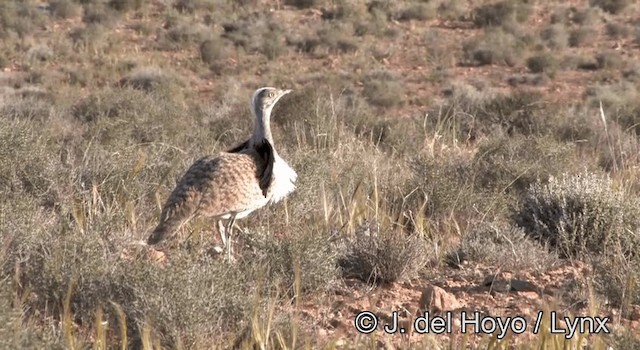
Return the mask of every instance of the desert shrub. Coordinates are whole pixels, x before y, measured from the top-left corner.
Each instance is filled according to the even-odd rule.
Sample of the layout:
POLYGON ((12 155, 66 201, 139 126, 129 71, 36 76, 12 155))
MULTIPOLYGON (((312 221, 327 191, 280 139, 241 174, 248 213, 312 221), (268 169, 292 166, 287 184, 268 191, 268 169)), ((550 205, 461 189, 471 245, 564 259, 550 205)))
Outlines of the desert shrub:
POLYGON ((20 94, 15 94, 11 96, 4 97, 4 101, 0 102, 0 114, 9 119, 19 119, 37 121, 43 121, 48 119, 52 116, 53 112, 52 106, 53 102, 45 98, 41 98, 36 94, 31 95, 25 94, 21 96, 20 94))
POLYGON ((612 39, 620 39, 630 35, 631 31, 627 26, 627 25, 623 23, 614 22, 610 22, 606 24, 606 32, 608 36, 612 39))
POLYGON ((388 71, 377 71, 367 75, 364 80, 364 95, 372 105, 383 107, 392 107, 398 105, 402 105, 404 102, 404 89, 402 81, 388 71))
POLYGON ((364 14, 361 10, 361 7, 353 3, 346 0, 338 0, 333 3, 333 7, 328 9, 324 9, 322 14, 322 18, 326 20, 343 20, 348 19, 352 21, 359 21, 364 14))
POLYGON ((288 291, 292 294, 298 292, 307 294, 330 290, 335 284, 338 274, 336 245, 332 241, 332 237, 326 233, 318 232, 302 231, 309 229, 301 227, 297 234, 288 237, 276 236, 269 234, 255 234, 250 244, 255 253, 250 259, 264 267, 269 280, 283 282, 283 289, 288 291), (296 283, 299 283, 300 291, 295 291, 296 283), (299 272, 300 281, 296 282, 296 276, 299 272))
POLYGON ((353 31, 351 27, 342 26, 328 25, 320 28, 317 32, 318 45, 324 46, 328 51, 344 53, 356 51, 359 47, 359 42, 349 33, 353 31))
POLYGON ((624 115, 630 112, 630 116, 634 113, 633 109, 637 106, 638 91, 635 84, 623 81, 613 84, 600 84, 592 86, 584 92, 592 106, 599 107, 600 102, 604 108, 605 116, 611 116, 615 118, 618 114, 622 115, 624 120, 629 117, 624 115))
POLYGON ((551 244, 564 256, 584 255, 589 253, 635 255, 640 243, 639 230, 640 206, 636 199, 613 187, 610 178, 591 173, 584 173, 573 176, 551 177, 546 185, 540 182, 532 184, 521 200, 521 203, 514 213, 513 218, 516 224, 524 228, 526 232, 536 238, 551 244))
POLYGON ((515 87, 519 85, 525 85, 540 86, 546 83, 550 80, 550 77, 544 74, 537 73, 539 74, 516 74, 509 77, 507 81, 510 85, 515 87))
POLYGON ((525 22, 531 11, 530 6, 525 1, 513 0, 505 0, 494 3, 487 4, 477 7, 472 14, 474 24, 478 27, 495 26, 499 26, 516 22, 525 22))
POLYGON ((73 17, 79 15, 81 10, 80 6, 75 3, 71 0, 55 0, 50 2, 51 10, 54 16, 61 18, 68 18, 73 17))
POLYGON ((224 44, 221 40, 217 39, 207 39, 200 44, 200 57, 204 63, 210 66, 215 64, 221 59, 225 58, 226 54, 224 44))
POLYGON ((603 69, 618 69, 622 67, 624 63, 622 56, 616 51, 611 50, 609 51, 601 52, 596 55, 595 58, 597 62, 598 68, 603 69))
POLYGON ((296 7, 301 9, 306 8, 317 6, 320 2, 317 0, 285 0, 284 4, 296 7))
POLYGON ((526 191, 530 185, 540 178, 545 178, 558 175, 572 165, 572 146, 555 142, 551 137, 517 136, 508 137, 502 136, 487 140, 481 143, 474 159, 474 182, 476 187, 519 194, 526 191))
POLYGON ((588 41, 588 39, 595 35, 595 31, 591 28, 585 27, 581 27, 576 29, 571 30, 569 34, 568 43, 570 47, 579 47, 588 41))
POLYGON ((580 25, 587 26, 598 24, 600 22, 602 15, 602 10, 596 8, 588 7, 583 8, 571 8, 572 15, 571 16, 571 20, 572 22, 580 25))
POLYGON ((512 66, 516 64, 522 57, 528 45, 522 39, 511 33, 502 29, 491 29, 486 31, 481 38, 467 41, 463 45, 463 64, 478 66, 496 64, 512 66))
POLYGON ((451 0, 449 1, 441 2, 437 10, 439 17, 449 20, 459 20, 463 18, 466 13, 466 5, 464 1, 458 0, 451 0))
POLYGON ((423 21, 432 19, 436 17, 437 13, 436 2, 429 2, 427 3, 413 3, 409 5, 405 8, 399 11, 399 12, 396 16, 399 21, 407 21, 414 20, 423 21))
POLYGON ((630 4, 630 0, 590 0, 590 5, 593 6, 598 7, 607 12, 614 14, 620 13, 623 10, 630 4))
POLYGON ((471 231, 463 237, 462 242, 456 254, 471 261, 497 267, 501 269, 515 272, 527 270, 531 270, 543 272, 557 263, 557 256, 547 250, 536 241, 530 239, 522 229, 502 223, 479 223, 471 231))
MULTIPOLYGON (((615 172, 622 171, 636 167, 640 162, 640 143, 635 132, 627 132, 620 126, 626 123, 618 118, 618 126, 614 123, 610 123, 606 132, 602 132, 601 139, 607 140, 606 145, 602 145, 598 151, 598 165, 605 170, 615 172)), ((632 130, 640 127, 636 124, 629 127, 632 130)))
POLYGON ((181 12, 185 13, 193 13, 200 10, 205 11, 214 11, 219 4, 221 3, 210 0, 176 0, 174 3, 174 8, 181 12))
POLYGON ((550 75, 554 74, 558 67, 558 62, 553 54, 546 52, 529 57, 526 62, 527 67, 531 72, 538 73, 546 73, 550 75))
MULTIPOLYGON (((605 296, 607 301, 613 305, 619 306, 624 314, 629 312, 628 305, 637 305, 640 301, 640 258, 636 256, 631 258, 621 251, 617 253, 614 251, 610 254, 592 259, 593 271, 595 278, 593 279, 596 291, 605 296)), ((628 318, 628 314, 623 316, 628 318)))
POLYGON ((126 12, 134 10, 139 10, 142 6, 145 0, 109 0, 109 6, 114 9, 121 12, 126 12))
POLYGON ((159 68, 155 67, 142 67, 135 70, 120 80, 120 85, 149 92, 156 91, 169 92, 181 86, 181 82, 177 76, 159 68))
POLYGON ((210 30, 205 26, 198 23, 196 24, 184 22, 186 23, 178 23, 171 26, 168 29, 161 44, 165 48, 171 50, 176 50, 186 46, 201 42, 210 38, 211 34, 210 30))
POLYGON ((65 348, 60 339, 52 332, 47 329, 41 329, 37 326, 28 323, 24 316, 22 309, 16 305, 12 305, 12 300, 15 300, 16 296, 14 292, 15 288, 14 283, 10 280, 3 280, 3 284, 0 288, 0 324, 3 324, 0 328, 0 348, 5 349, 19 349, 36 348, 61 350, 65 348))
POLYGON ((117 18, 117 13, 110 7, 103 3, 97 2, 93 3, 88 3, 84 5, 84 13, 82 19, 84 23, 91 24, 95 25, 98 24, 105 26, 109 26, 115 22, 117 18))
POLYGON ((282 33, 278 30, 274 29, 262 34, 262 43, 258 50, 266 57, 270 60, 273 60, 282 55, 285 51, 285 46, 282 40, 282 33))
MULTIPOLYGON (((120 89, 116 88, 112 89, 99 90, 76 102, 72 107, 71 115, 78 121, 87 126, 104 147, 121 146, 133 143, 168 140, 169 135, 173 135, 174 140, 184 134, 177 134, 177 131, 183 130, 193 121, 184 116, 189 114, 180 103, 179 96, 158 92, 148 93, 142 90, 125 87, 120 89)), ((195 134, 191 133, 189 137, 193 138, 195 134)))
POLYGON ((83 27, 79 27, 74 29, 69 32, 69 36, 73 43, 75 48, 90 49, 96 50, 102 48, 106 46, 106 32, 105 27, 99 24, 89 24, 83 27))
POLYGON ((426 247, 426 240, 416 235, 406 235, 402 232, 383 231, 377 232, 377 224, 372 221, 361 227, 361 231, 356 233, 355 237, 347 239, 345 243, 345 255, 339 258, 339 263, 346 277, 354 277, 366 282, 376 284, 384 284, 412 278, 417 272, 423 268, 430 256, 426 247))
POLYGON ((540 34, 541 37, 546 43, 549 48, 555 50, 560 50, 566 48, 569 39, 569 35, 564 25, 560 24, 553 24, 543 29, 540 34))
MULTIPOLYGON (((455 138, 467 140, 474 140, 497 131, 501 131, 510 134, 518 134, 529 135, 546 133, 551 122, 547 112, 543 111, 554 107, 543 102, 541 94, 522 90, 504 94, 477 94, 463 90, 459 92, 454 91, 452 97, 445 105, 437 107, 440 109, 439 123, 445 122, 455 138)), ((434 117, 431 123, 437 123, 434 117)), ((429 125, 431 129, 437 125, 429 125)), ((438 111, 433 113, 438 116, 438 111)))
POLYGON ((37 28, 45 23, 46 19, 46 15, 35 6, 32 2, 26 1, 2 1, 0 4, 0 37, 5 38, 9 37, 13 34, 17 35, 22 38, 32 33, 37 28))

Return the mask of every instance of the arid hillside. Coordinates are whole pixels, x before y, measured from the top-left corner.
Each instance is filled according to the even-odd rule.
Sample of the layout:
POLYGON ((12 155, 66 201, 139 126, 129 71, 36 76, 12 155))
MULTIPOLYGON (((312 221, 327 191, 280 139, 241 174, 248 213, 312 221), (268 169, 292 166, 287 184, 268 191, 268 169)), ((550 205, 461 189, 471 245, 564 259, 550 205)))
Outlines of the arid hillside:
POLYGON ((225 349, 361 349, 640 349, 640 4, 630 0, 400 0, 0 0, 0 349, 225 349), (202 156, 228 150, 251 135, 253 123, 248 104, 252 93, 263 85, 292 90, 273 109, 272 128, 278 153, 298 172, 297 190, 284 201, 239 220, 234 263, 223 260, 217 227, 213 221, 198 217, 183 227, 161 262, 142 243, 158 222, 162 205, 188 166, 202 156), (379 326, 369 334, 360 333, 373 323, 379 326))

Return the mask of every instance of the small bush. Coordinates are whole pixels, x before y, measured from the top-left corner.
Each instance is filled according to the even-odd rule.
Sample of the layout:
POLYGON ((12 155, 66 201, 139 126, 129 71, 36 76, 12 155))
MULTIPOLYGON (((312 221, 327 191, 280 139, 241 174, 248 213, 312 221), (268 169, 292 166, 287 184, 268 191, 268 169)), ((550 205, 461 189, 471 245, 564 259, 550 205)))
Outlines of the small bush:
POLYGON ((484 35, 479 39, 469 40, 463 44, 463 49, 464 57, 463 62, 468 65, 477 66, 497 64, 512 66, 516 65, 520 61, 526 50, 527 44, 520 38, 509 32, 502 29, 487 30, 484 35))
POLYGON ((139 10, 145 0, 109 0, 109 6, 114 9, 120 12, 126 12, 134 10, 139 10))
POLYGON ((581 25, 585 26, 589 26, 599 24, 602 16, 602 12, 600 9, 596 9, 588 7, 582 9, 572 8, 572 14, 571 18, 572 22, 581 25))
POLYGON ((51 10, 54 16, 58 18, 68 18, 76 16, 80 14, 81 7, 75 3, 71 0, 54 0, 50 2, 51 10))
POLYGON ((206 11, 215 11, 218 4, 214 1, 210 0, 177 0, 174 4, 174 8, 179 11, 185 13, 193 13, 199 10, 206 11))
POLYGON ((620 39, 626 37, 631 34, 631 30, 628 28, 626 24, 615 22, 609 22, 606 26, 606 32, 608 36, 612 39, 620 39))
POLYGON ((624 63, 623 57, 616 51, 611 50, 603 52, 597 54, 595 58, 600 69, 618 69, 622 67, 624 63))
POLYGON ((592 262, 595 278, 593 279, 596 291, 605 296, 608 303, 622 308, 623 317, 628 317, 628 305, 636 305, 640 304, 640 258, 636 256, 632 258, 626 257, 622 254, 611 254, 601 257, 596 257, 592 262))
POLYGON ((539 178, 546 178, 550 176, 556 176, 572 166, 573 147, 559 143, 549 137, 527 137, 518 135, 514 136, 493 137, 482 142, 474 158, 473 171, 474 176, 473 180, 476 188, 503 191, 508 194, 522 194, 539 178))
POLYGON ((102 25, 107 26, 111 25, 117 18, 116 14, 113 9, 100 3, 91 3, 85 5, 84 9, 83 22, 89 24, 98 24, 102 25))
POLYGON ((164 91, 169 91, 180 85, 180 80, 174 75, 168 73, 161 69, 153 67, 144 67, 137 69, 120 81, 121 85, 125 86, 129 86, 133 88, 143 90, 148 92, 161 90, 164 91))
POLYGON ((384 284, 412 278, 428 262, 428 256, 425 246, 427 241, 417 236, 407 236, 402 232, 376 232, 375 227, 374 230, 369 229, 357 234, 355 238, 347 241, 345 255, 338 260, 345 277, 354 277, 369 283, 384 284))
POLYGON ((537 242, 530 239, 522 229, 504 224, 483 223, 475 227, 465 236, 459 249, 458 254, 472 261, 496 267, 501 269, 515 272, 527 270, 543 272, 558 262, 557 256, 547 250, 537 242))
POLYGON ((639 227, 640 221, 640 206, 637 200, 614 188, 609 178, 590 173, 572 176, 564 175, 560 178, 551 177, 546 185, 540 182, 532 184, 529 190, 523 197, 520 205, 514 214, 515 223, 524 228, 527 233, 556 247, 563 256, 582 256, 591 253, 603 254, 610 253, 628 255, 636 255, 640 245, 639 227))
POLYGON ((569 38, 569 34, 568 34, 564 25, 560 24, 554 24, 542 30, 541 34, 541 38, 546 42, 547 46, 551 49, 558 50, 566 48, 569 38))
POLYGON ((201 24, 185 23, 178 23, 178 24, 171 26, 166 33, 165 45, 170 49, 177 49, 203 41, 207 39, 211 36, 210 30, 205 26, 201 24))
POLYGON ((495 3, 483 5, 475 9, 472 15, 474 24, 478 27, 495 26, 500 26, 513 23, 514 22, 525 22, 531 11, 530 7, 524 2, 516 0, 505 0, 495 3))
POLYGON ((595 35, 595 31, 593 29, 585 27, 581 27, 573 30, 569 33, 568 43, 570 47, 579 47, 586 43, 589 39, 595 35))
POLYGON ((318 232, 307 232, 292 237, 274 236, 270 234, 255 234, 250 245, 255 252, 254 256, 250 259, 253 263, 264 267, 270 280, 275 281, 282 281, 284 290, 294 293, 295 283, 299 283, 300 292, 306 294, 330 290, 334 286, 339 274, 337 263, 337 250, 329 235, 318 232), (297 272, 299 275, 300 281, 295 281, 297 272))
POLYGON ((415 20, 422 21, 429 20, 435 18, 437 14, 437 10, 435 6, 435 2, 431 2, 427 3, 414 3, 407 7, 401 10, 397 16, 398 21, 408 21, 415 20))
POLYGON ((526 62, 527 67, 531 72, 536 73, 546 73, 551 76, 554 74, 558 67, 558 62, 554 55, 550 53, 547 52, 535 55, 528 58, 526 62))
POLYGON ((226 54, 224 44, 225 43, 218 39, 210 39, 203 41, 200 45, 200 56, 203 62, 210 66, 216 63, 220 60, 225 58, 226 54))
POLYGON ((313 7, 318 5, 319 1, 317 0, 286 0, 283 2, 287 5, 293 6, 301 9, 313 7))
POLYGON ((590 0, 590 5, 593 6, 598 7, 607 12, 614 14, 618 14, 623 10, 630 4, 630 0, 590 0))
POLYGON ((365 77, 364 84, 364 94, 368 101, 373 105, 383 107, 390 107, 404 104, 404 89, 401 81, 390 73, 385 71, 380 71, 372 73, 365 77))

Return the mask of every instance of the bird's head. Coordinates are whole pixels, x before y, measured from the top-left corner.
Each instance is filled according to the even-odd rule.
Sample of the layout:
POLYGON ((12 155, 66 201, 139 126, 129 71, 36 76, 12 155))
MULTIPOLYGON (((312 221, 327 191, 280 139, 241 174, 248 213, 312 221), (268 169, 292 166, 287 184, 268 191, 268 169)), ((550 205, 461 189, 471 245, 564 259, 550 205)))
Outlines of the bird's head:
POLYGON ((279 100, 281 98, 285 95, 293 91, 291 90, 284 90, 271 87, 262 87, 264 88, 257 89, 252 96, 251 105, 252 110, 254 113, 259 112, 268 115, 279 100))

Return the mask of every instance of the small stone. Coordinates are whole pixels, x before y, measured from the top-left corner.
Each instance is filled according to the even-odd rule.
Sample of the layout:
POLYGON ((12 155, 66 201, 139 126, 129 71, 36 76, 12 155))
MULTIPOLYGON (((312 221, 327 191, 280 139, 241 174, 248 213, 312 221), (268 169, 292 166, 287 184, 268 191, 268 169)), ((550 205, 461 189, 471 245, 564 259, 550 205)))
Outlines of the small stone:
POLYGON ((441 312, 448 311, 459 308, 460 304, 454 295, 437 286, 429 285, 423 289, 419 304, 419 308, 424 311, 435 312, 441 312))
POLYGON ((515 279, 511 279, 510 283, 512 292, 513 291, 522 292, 538 292, 538 288, 532 283, 524 280, 515 279))

